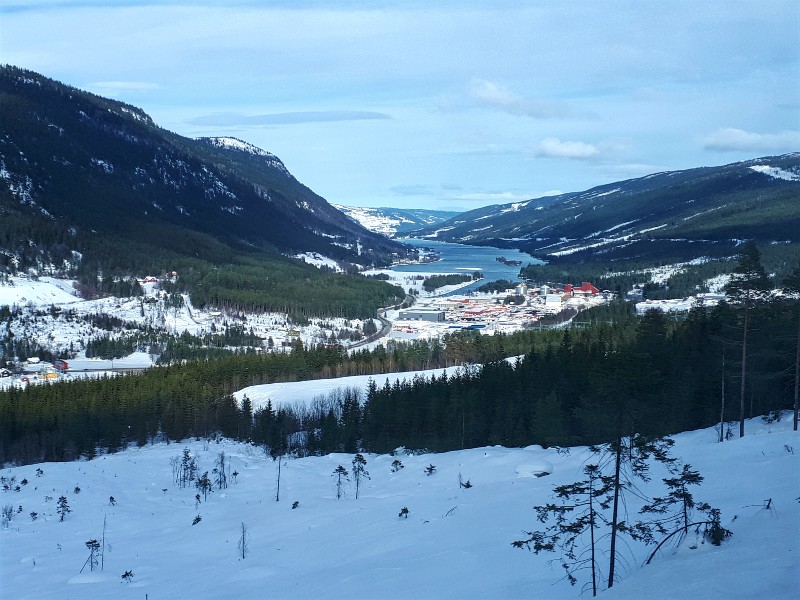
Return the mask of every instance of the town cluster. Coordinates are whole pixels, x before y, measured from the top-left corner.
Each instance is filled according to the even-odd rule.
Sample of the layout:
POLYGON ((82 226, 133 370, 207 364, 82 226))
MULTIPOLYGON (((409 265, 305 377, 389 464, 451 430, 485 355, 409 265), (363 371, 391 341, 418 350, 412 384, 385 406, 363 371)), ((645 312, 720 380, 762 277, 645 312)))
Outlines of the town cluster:
POLYGON ((510 333, 522 329, 541 326, 545 320, 556 321, 559 314, 575 315, 584 309, 608 302, 614 297, 610 291, 602 291, 589 282, 584 282, 579 286, 569 284, 559 288, 550 286, 530 287, 525 283, 499 293, 473 293, 424 298, 420 298, 413 308, 395 311, 388 311, 385 317, 393 322, 391 337, 404 339, 415 338, 434 338, 460 330, 476 330, 483 334, 510 333))

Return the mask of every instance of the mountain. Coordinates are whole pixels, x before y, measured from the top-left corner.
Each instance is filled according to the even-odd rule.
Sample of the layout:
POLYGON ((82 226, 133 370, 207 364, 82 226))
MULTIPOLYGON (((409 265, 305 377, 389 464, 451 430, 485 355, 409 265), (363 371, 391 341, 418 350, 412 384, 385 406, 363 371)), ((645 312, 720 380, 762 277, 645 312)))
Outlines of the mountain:
POLYGON ((596 187, 586 191, 569 193, 469 211, 445 222, 415 232, 414 236, 453 242, 516 248, 551 262, 638 259, 688 259, 703 255, 716 256, 728 254, 744 239, 753 239, 763 244, 800 242, 800 152, 778 156, 761 158, 720 166, 659 173, 596 187))
MULTIPOLYGON (((404 252, 403 247, 354 223, 297 180, 276 156, 234 138, 188 139, 158 127, 141 109, 70 87, 30 71, 8 66, 0 67, 0 119, 4 125, 0 143, 0 214, 8 225, 0 249, 22 261, 31 257, 30 242, 51 259, 70 258, 68 249, 103 259, 96 249, 122 240, 184 256, 259 250, 287 254, 311 251, 339 260, 365 265, 384 263, 394 254, 404 252)), ((132 266, 134 255, 116 257, 120 267, 132 266)))
POLYGON ((435 225, 456 217, 459 213, 448 211, 438 211, 422 209, 412 209, 353 207, 338 205, 333 206, 364 227, 374 232, 391 237, 398 237, 427 226, 435 225))

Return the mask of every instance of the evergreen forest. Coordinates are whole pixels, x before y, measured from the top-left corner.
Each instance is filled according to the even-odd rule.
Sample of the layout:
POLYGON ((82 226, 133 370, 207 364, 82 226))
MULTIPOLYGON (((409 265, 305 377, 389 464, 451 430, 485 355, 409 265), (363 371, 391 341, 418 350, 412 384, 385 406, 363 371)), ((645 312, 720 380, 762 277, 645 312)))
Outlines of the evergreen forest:
POLYGON ((778 418, 781 410, 792 407, 797 388, 798 301, 771 295, 746 307, 735 302, 696 308, 680 318, 653 311, 638 317, 628 302, 598 308, 582 328, 530 330, 507 336, 483 336, 467 332, 450 335, 441 342, 416 342, 347 354, 337 346, 297 347, 286 353, 239 355, 154 368, 142 374, 13 389, 0 394, 0 462, 21 464, 74 459, 157 441, 223 435, 265 446, 271 453, 390 452, 399 447, 443 451, 488 445, 521 446, 536 444, 554 446, 599 443, 615 437, 620 406, 625 406, 626 430, 648 435, 662 435, 720 424, 720 436, 735 435, 734 421, 761 414, 778 418), (365 393, 344 389, 328 398, 309 398, 304 408, 266 406, 255 411, 247 398, 238 404, 232 393, 250 384, 372 373, 375 377, 365 393), (449 366, 447 374, 392 384, 382 382, 382 373, 449 366), (746 353, 741 352, 746 330, 746 353))

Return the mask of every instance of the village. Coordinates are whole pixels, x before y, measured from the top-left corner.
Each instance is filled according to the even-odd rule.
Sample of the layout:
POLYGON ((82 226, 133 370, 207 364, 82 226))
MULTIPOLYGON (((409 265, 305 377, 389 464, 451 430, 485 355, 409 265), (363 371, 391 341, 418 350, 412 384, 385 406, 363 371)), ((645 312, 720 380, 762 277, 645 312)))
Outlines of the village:
POLYGON ((609 302, 615 295, 607 290, 602 291, 589 282, 584 282, 579 286, 568 284, 562 287, 543 286, 531 287, 524 282, 502 292, 490 293, 467 292, 463 294, 446 291, 449 295, 438 295, 419 298, 412 308, 385 312, 383 317, 392 322, 390 338, 399 339, 433 339, 458 330, 477 331, 482 334, 510 333, 527 328, 543 327, 547 323, 551 324, 568 321, 582 310, 609 302))

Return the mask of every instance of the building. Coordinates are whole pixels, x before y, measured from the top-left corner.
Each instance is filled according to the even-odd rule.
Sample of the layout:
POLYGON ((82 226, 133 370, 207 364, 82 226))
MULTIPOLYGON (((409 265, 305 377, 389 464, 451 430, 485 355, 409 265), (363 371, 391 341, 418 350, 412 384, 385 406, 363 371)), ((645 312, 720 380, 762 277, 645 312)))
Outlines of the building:
POLYGON ((545 297, 545 306, 560 306, 562 302, 562 294, 547 294, 545 297))
POLYGON ((419 320, 433 322, 445 322, 445 312, 441 310, 431 309, 409 309, 399 311, 398 318, 400 320, 419 320))
POLYGON ((566 285, 564 290, 566 294, 579 295, 595 295, 600 293, 599 289, 589 282, 582 282, 581 286, 577 287, 570 284, 566 285))

